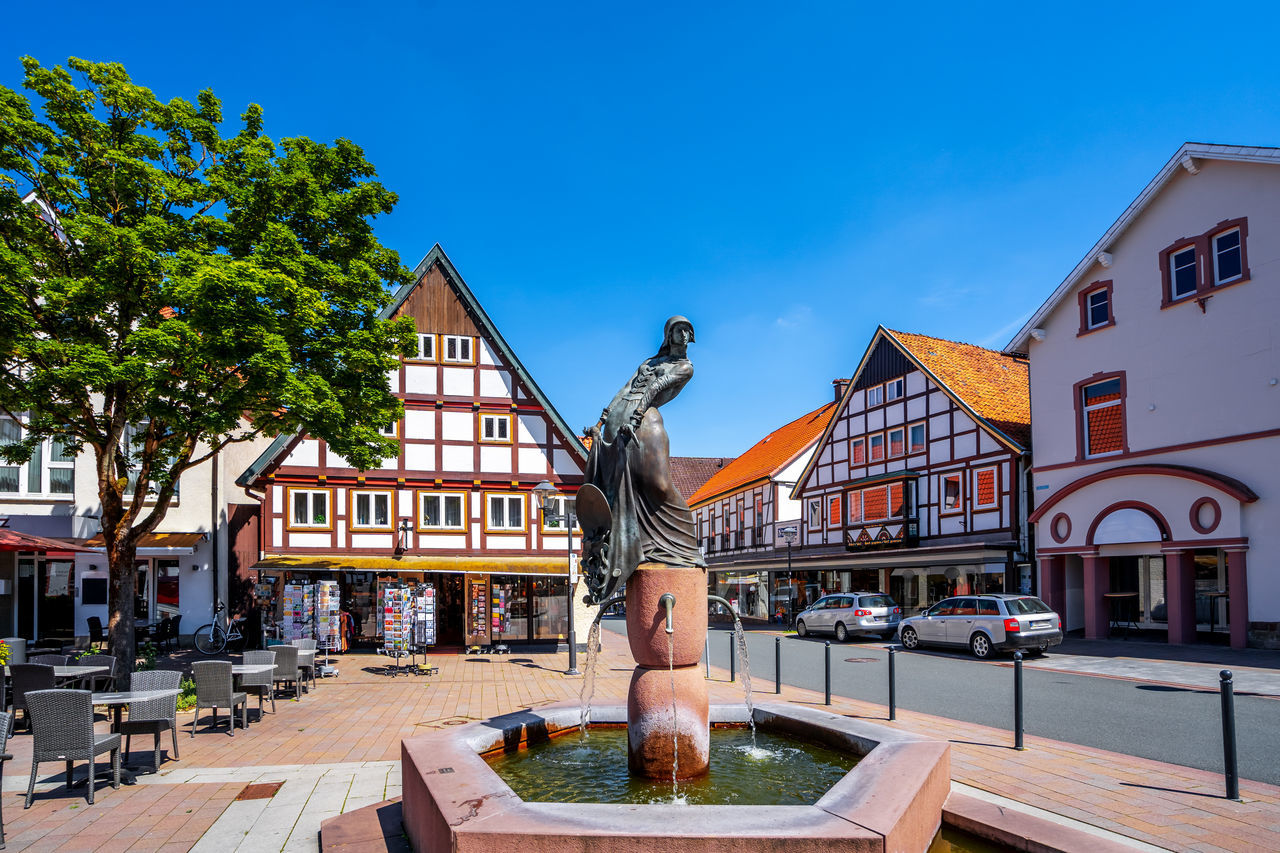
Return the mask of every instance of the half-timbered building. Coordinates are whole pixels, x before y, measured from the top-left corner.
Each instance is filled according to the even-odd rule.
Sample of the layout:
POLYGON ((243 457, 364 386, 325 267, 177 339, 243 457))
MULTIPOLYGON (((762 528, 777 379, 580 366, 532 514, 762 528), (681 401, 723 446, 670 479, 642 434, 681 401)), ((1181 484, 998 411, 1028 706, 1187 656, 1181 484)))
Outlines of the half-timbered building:
MULTIPOLYGON (((743 454, 716 471, 690 498, 702 550, 708 561, 710 590, 735 604, 739 614, 745 618, 765 619, 790 616, 786 552, 787 544, 781 530, 798 525, 799 505, 790 494, 800 470, 804 467, 837 404, 833 401, 771 432, 743 454)), ((836 382, 838 392, 844 388, 842 382, 836 382)))
POLYGON ((1030 590, 1031 576, 1024 522, 1030 426, 1026 361, 976 346, 879 327, 792 494, 801 504, 801 538, 793 590, 800 604, 811 602, 815 595, 836 590, 888 591, 908 613, 955 594, 1030 590))
POLYGON ((384 585, 401 582, 433 584, 437 592, 437 635, 441 645, 479 645, 564 640, 570 600, 570 540, 561 522, 543 523, 532 488, 545 479, 564 490, 557 511, 563 511, 581 483, 586 451, 521 362, 438 244, 417 267, 413 281, 397 292, 383 316, 413 318, 417 331, 417 351, 389 374, 392 391, 404 401, 404 418, 385 427, 399 442, 400 452, 373 470, 357 470, 320 440, 303 434, 277 439, 242 476, 241 484, 262 497, 262 560, 257 564, 264 577, 338 580, 343 610, 351 614, 356 642, 375 642, 381 630, 377 604, 384 585))

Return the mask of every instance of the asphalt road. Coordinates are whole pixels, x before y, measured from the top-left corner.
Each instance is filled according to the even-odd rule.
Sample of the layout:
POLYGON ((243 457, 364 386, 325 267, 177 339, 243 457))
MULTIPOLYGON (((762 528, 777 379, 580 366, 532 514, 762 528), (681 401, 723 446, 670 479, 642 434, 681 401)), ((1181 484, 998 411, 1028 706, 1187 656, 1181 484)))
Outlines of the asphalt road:
MULTIPOLYGON (((1220 773, 1223 768, 1221 705, 1219 692, 1033 669, 1024 669, 1025 733, 1220 773)), ((896 653, 897 707, 1008 730, 1012 744, 1014 675, 1011 656, 1001 655, 990 661, 977 661, 965 652, 930 651, 896 653)), ((1280 700, 1237 694, 1235 704, 1240 777, 1280 785, 1280 700)), ((879 641, 853 640, 844 644, 831 640, 832 694, 888 705, 887 648, 879 641)), ((783 683, 823 691, 825 639, 789 637, 781 638, 783 683)), ((775 635, 746 632, 754 697, 773 693, 775 635)), ((713 627, 709 634, 711 665, 728 668, 732 631, 713 627)), ((602 623, 610 630, 625 634, 625 622, 611 617, 602 623)))

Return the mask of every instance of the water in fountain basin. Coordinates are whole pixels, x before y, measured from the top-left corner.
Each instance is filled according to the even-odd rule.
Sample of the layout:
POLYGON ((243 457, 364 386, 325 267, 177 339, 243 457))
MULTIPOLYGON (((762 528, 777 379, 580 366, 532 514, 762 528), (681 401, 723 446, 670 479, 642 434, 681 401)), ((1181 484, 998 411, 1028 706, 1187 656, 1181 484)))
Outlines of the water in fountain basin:
POLYGON ((588 723, 589 723, 596 676, 596 667, 599 659, 598 650, 600 642, 600 624, 598 620, 593 622, 589 631, 587 642, 587 655, 585 673, 580 693, 580 731, 584 737, 588 735, 588 723))
POLYGON ((752 748, 756 750, 756 730, 753 711, 752 691, 749 667, 749 658, 745 635, 741 621, 736 611, 733 615, 736 646, 741 660, 742 673, 741 678, 748 721, 752 738, 752 748))

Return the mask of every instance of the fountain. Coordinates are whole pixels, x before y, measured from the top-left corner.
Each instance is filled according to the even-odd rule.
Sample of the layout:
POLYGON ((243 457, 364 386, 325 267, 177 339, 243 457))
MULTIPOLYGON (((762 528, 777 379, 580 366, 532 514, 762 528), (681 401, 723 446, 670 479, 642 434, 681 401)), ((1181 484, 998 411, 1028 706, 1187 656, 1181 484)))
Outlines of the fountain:
MULTIPOLYGON (((693 374, 685 353, 694 331, 685 317, 670 319, 658 354, 642 363, 587 434, 593 440, 584 485, 578 493, 577 513, 583 533, 582 565, 591 603, 601 605, 600 615, 625 594, 628 645, 635 662, 625 705, 592 706, 595 644, 599 636, 599 614, 589 635, 588 670, 580 704, 515 713, 402 741, 402 824, 414 850, 465 853, 510 849, 526 851, 763 851, 925 851, 938 831, 950 784, 948 744, 899 730, 798 705, 773 703, 712 705, 699 665, 707 634, 708 598, 704 562, 697 548, 691 512, 670 481, 667 437, 657 408, 674 397, 693 374), (750 727, 754 749, 756 730, 781 754, 813 744, 838 756, 817 761, 829 778, 801 797, 779 798, 775 782, 752 794, 717 795, 711 729, 750 727), (527 801, 485 759, 539 749, 572 749, 597 730, 626 728, 626 788, 646 779, 671 786, 666 797, 611 792, 590 796, 611 774, 586 769, 564 785, 544 783, 527 801), (697 792, 696 805, 678 793, 682 782, 697 792)), ((321 838, 359 835, 359 811, 326 822, 321 838)), ((621 768, 620 753, 608 763, 621 768)))

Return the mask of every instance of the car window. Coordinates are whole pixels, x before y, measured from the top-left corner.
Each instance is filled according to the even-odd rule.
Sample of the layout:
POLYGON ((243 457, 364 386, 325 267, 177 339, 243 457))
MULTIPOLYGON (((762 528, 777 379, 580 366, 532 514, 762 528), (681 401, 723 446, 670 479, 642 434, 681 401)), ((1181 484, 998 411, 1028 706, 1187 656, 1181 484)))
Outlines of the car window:
POLYGON ((1026 598, 1008 599, 1005 603, 1011 615, 1020 615, 1049 613, 1053 612, 1044 602, 1037 598, 1031 597, 1026 598))
POLYGON ((978 615, 985 616, 997 616, 1001 615, 997 601, 991 600, 978 599, 978 615))
POLYGON ((809 610, 817 610, 824 609, 830 605, 830 598, 821 598, 808 607, 809 610))
POLYGON ((932 616, 947 616, 952 614, 957 601, 956 599, 946 599, 929 609, 927 615, 932 616))
POLYGON ((958 599, 952 615, 961 616, 972 616, 977 615, 977 600, 972 598, 958 599))
POLYGON ((861 597, 861 606, 868 608, 892 607, 895 606, 892 597, 885 595, 868 595, 861 597))
POLYGON ((854 607, 854 601, 851 597, 845 596, 839 597, 835 606, 841 609, 846 609, 854 607))

